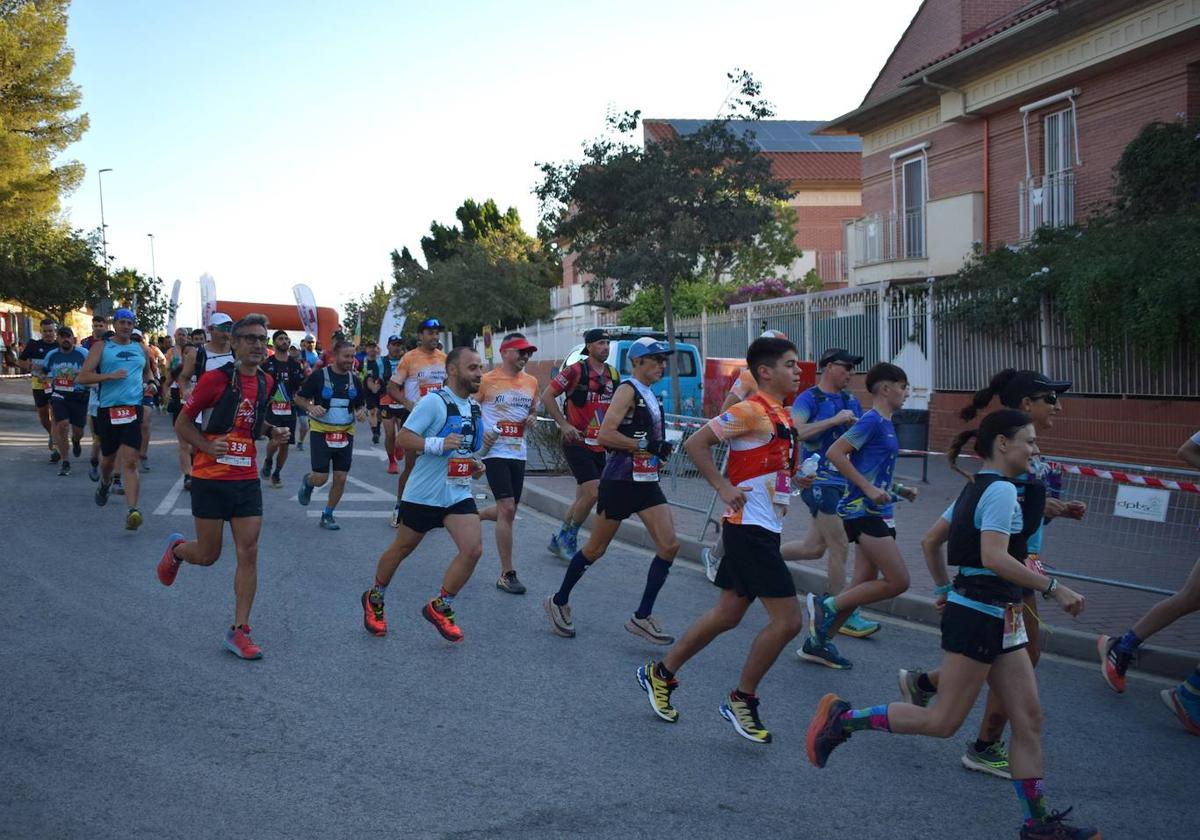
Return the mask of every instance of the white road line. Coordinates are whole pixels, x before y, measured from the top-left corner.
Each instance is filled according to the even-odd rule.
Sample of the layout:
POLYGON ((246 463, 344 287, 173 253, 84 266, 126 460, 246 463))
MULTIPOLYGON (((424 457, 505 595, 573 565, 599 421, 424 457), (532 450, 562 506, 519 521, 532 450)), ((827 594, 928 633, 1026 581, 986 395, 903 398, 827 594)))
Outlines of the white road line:
MULTIPOLYGON (((183 488, 183 478, 181 475, 172 487, 162 501, 153 512, 153 515, 165 515, 178 512, 172 510, 183 488)), ((191 511, 186 511, 190 515, 191 511)))

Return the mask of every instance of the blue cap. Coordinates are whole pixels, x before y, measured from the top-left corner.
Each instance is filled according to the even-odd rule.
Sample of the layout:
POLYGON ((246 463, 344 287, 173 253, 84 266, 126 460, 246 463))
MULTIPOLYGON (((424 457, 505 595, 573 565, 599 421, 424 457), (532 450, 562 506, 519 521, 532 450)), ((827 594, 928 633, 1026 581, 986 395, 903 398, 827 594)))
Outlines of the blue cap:
POLYGON ((402 338, 398 335, 394 334, 387 337, 386 343, 402 343, 402 338))
POLYGON ((631 360, 650 355, 669 355, 673 352, 667 343, 648 337, 644 337, 633 342, 628 352, 628 356, 631 360))
POLYGON ((113 316, 114 321, 119 320, 137 321, 134 313, 131 309, 125 308, 121 308, 116 310, 113 316))

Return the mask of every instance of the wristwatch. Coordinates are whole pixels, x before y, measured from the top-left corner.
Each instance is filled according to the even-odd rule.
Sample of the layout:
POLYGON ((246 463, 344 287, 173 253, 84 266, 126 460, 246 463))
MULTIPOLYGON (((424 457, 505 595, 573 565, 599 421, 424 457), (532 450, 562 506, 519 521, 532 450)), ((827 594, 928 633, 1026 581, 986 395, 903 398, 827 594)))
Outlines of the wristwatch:
POLYGON ((1050 577, 1048 586, 1042 593, 1042 598, 1049 600, 1052 596, 1058 585, 1057 577, 1050 577))

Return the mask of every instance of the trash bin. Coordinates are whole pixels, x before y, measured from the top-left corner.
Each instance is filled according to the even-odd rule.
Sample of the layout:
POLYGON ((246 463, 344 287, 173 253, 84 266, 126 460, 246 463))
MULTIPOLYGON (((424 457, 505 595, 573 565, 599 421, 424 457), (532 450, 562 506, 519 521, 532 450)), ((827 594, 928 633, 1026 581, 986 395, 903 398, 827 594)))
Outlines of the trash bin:
MULTIPOLYGON (((915 450, 923 452, 928 451, 930 414, 929 410, 903 409, 893 413, 892 422, 896 432, 899 448, 903 450, 915 450)), ((899 458, 920 458, 922 462, 922 470, 921 481, 927 484, 928 455, 900 455, 899 458)))

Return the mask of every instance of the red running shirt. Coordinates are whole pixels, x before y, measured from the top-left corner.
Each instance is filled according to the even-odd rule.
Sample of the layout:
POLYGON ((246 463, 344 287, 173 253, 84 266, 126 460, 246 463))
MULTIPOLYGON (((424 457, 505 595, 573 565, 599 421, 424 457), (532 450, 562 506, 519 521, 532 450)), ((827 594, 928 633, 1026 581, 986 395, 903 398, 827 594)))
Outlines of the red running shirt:
MULTIPOLYGON (((235 416, 233 428, 228 432, 229 452, 219 460, 198 450, 193 457, 192 474, 195 478, 219 480, 238 480, 257 479, 256 450, 253 434, 254 418, 258 384, 256 375, 249 376, 239 373, 242 399, 235 416)), ((182 409, 193 421, 204 411, 212 408, 219 402, 229 385, 228 374, 216 369, 201 376, 182 409)), ((272 377, 266 375, 266 387, 269 394, 273 387, 272 377)), ((205 439, 216 440, 220 435, 204 434, 205 439)))

